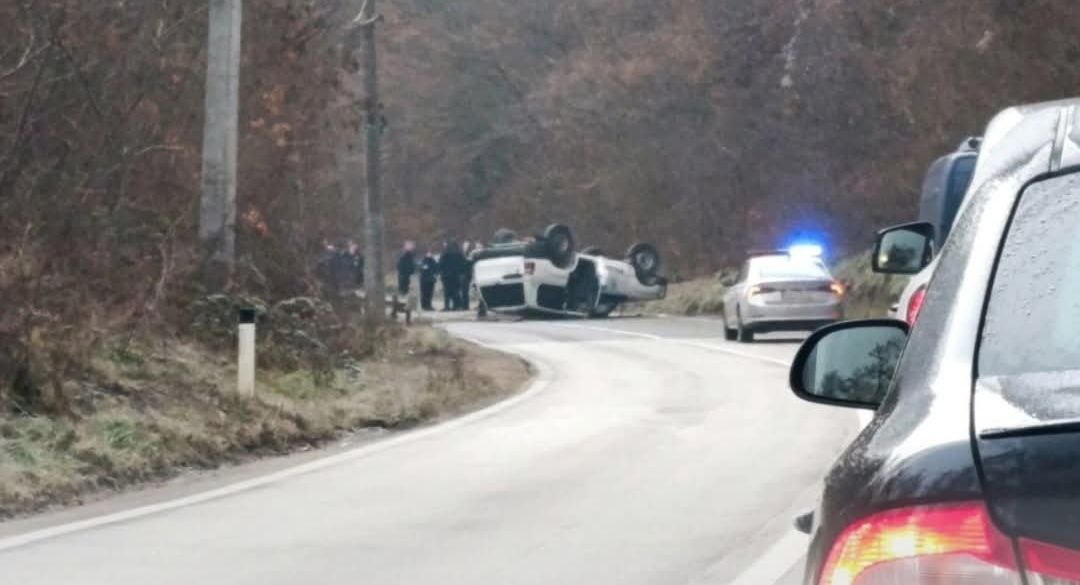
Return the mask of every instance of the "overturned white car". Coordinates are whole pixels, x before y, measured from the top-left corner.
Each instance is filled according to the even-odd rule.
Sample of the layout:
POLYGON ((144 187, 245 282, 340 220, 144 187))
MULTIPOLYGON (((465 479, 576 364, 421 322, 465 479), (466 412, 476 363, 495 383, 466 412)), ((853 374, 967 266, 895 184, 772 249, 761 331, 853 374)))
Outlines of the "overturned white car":
POLYGON ((629 250, 625 259, 611 259, 596 249, 587 249, 580 253, 575 251, 574 237, 568 227, 556 224, 547 228, 543 235, 531 240, 499 241, 474 255, 474 283, 480 294, 484 308, 497 313, 564 315, 601 318, 609 315, 623 302, 657 300, 666 297, 667 281, 658 275, 661 260, 656 248, 648 244, 636 244, 629 250))

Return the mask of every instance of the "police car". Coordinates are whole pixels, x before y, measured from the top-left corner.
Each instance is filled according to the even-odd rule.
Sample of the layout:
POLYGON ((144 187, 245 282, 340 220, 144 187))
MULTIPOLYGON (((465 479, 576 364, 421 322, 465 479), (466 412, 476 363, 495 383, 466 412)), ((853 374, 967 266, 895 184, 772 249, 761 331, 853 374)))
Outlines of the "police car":
POLYGON ((725 339, 747 343, 752 342, 756 333, 811 330, 842 320, 844 286, 834 279, 822 259, 822 248, 817 245, 797 245, 785 250, 753 252, 743 265, 738 278, 725 292, 722 315, 725 339))
POLYGON ((666 296, 667 281, 659 275, 660 257, 655 247, 648 244, 637 244, 631 247, 624 258, 611 258, 594 247, 577 253, 572 231, 564 225, 555 224, 548 227, 542 235, 530 239, 504 238, 474 255, 474 283, 481 297, 483 308, 496 313, 524 315, 558 315, 599 318, 607 317, 624 302, 660 300, 666 296))

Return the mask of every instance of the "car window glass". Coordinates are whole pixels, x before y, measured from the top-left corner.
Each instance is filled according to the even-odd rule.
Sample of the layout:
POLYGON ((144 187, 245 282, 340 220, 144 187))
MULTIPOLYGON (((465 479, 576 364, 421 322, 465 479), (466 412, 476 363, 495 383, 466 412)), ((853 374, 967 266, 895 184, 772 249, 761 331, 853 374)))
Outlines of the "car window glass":
POLYGON ((820 259, 783 256, 770 256, 754 259, 756 274, 761 280, 777 280, 792 279, 796 280, 809 279, 826 279, 830 277, 820 259))
POLYGON ((953 166, 945 196, 945 207, 937 241, 939 245, 946 240, 972 180, 975 166, 977 161, 976 157, 966 157, 957 160, 953 166))
POLYGON ((1055 372, 1080 371, 1080 230, 1075 229, 1080 223, 1080 174, 1073 174, 1034 184, 1028 188, 1021 199, 1003 245, 986 315, 978 364, 980 376, 1015 376, 1055 372))

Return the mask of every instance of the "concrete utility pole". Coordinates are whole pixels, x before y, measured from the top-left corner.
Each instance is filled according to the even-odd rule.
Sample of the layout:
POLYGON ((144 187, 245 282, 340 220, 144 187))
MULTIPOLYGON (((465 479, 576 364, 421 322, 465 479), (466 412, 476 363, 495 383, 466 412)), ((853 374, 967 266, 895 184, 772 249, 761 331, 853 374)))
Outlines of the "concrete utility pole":
POLYGON ((368 329, 373 329, 384 320, 386 313, 384 272, 384 234, 385 224, 381 188, 381 136, 384 126, 379 95, 376 26, 380 18, 376 10, 376 0, 366 0, 360 14, 353 23, 354 30, 359 28, 362 39, 362 49, 364 56, 364 92, 366 159, 366 192, 364 200, 365 234, 365 252, 366 258, 364 279, 366 288, 365 319, 368 329))
POLYGON ((209 23, 204 136, 202 170, 202 195, 200 209, 199 237, 202 248, 202 281, 209 290, 222 290, 232 276, 235 259, 235 236, 237 169, 237 142, 239 118, 239 91, 242 13, 242 0, 209 0, 209 23))

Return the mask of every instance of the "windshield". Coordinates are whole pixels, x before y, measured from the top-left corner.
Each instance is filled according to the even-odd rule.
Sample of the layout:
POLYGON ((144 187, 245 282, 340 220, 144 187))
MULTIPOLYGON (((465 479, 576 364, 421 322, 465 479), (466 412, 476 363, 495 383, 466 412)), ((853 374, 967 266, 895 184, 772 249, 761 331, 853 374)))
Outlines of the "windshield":
POLYGON ((752 271, 759 280, 810 280, 829 279, 830 275, 820 259, 816 259, 792 257, 784 255, 755 258, 751 261, 752 271))

